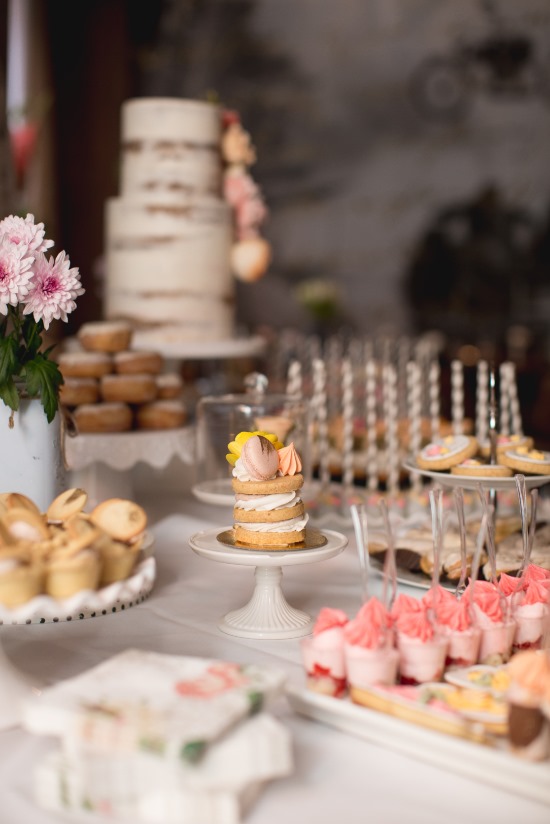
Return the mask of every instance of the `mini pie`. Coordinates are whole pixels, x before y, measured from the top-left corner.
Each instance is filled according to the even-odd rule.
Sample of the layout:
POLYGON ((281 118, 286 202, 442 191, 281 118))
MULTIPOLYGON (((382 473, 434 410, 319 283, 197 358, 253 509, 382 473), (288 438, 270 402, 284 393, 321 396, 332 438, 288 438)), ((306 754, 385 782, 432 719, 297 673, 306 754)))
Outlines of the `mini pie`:
POLYGON ((440 471, 448 470, 468 459, 473 457, 478 452, 478 443, 475 437, 463 435, 450 435, 444 438, 437 439, 426 446, 417 454, 416 461, 418 467, 425 470, 440 471))

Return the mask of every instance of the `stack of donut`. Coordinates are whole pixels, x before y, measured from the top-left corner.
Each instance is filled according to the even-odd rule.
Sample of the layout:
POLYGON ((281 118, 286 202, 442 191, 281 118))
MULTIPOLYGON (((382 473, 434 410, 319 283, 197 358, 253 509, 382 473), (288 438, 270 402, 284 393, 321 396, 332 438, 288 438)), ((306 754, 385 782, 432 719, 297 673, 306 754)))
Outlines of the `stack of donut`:
POLYGON ((132 327, 123 321, 98 321, 82 324, 76 336, 77 349, 59 354, 58 363, 64 379, 60 392, 60 402, 71 414, 78 433, 108 433, 134 430, 164 430, 182 426, 186 420, 186 411, 182 396, 182 380, 178 374, 165 372, 164 359, 158 352, 131 350, 132 327))

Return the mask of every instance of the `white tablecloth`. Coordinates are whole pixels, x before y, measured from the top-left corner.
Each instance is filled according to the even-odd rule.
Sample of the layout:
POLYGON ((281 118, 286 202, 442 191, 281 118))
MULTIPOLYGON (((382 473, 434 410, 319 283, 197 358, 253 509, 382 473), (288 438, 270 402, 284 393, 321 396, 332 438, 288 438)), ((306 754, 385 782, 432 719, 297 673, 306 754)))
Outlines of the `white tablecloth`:
MULTIPOLYGON (((298 640, 270 641, 246 640, 222 634, 216 621, 231 609, 245 605, 253 590, 253 568, 224 565, 198 557, 188 546, 188 538, 200 529, 231 524, 231 510, 198 504, 190 498, 140 501, 146 506, 155 537, 159 576, 149 600, 124 612, 84 620, 52 624, 0 627, 4 649, 17 668, 49 684, 73 675, 128 647, 246 662, 254 661, 286 667, 290 682, 304 685, 298 640)), ((442 824, 485 824, 489 822, 549 824, 550 808, 412 759, 295 714, 282 698, 274 709, 294 735, 295 771, 291 777, 273 782, 263 792, 246 819, 248 824, 275 824, 300 822, 362 824, 442 824)), ((290 604, 315 615, 322 606, 340 607, 353 616, 360 602, 359 572, 353 537, 341 556, 318 564, 291 567, 284 571, 283 589, 290 604)), ((30 791, 30 777, 34 764, 53 743, 17 729, 0 732, 0 824, 52 824, 61 818, 41 811, 34 805, 30 791)), ((97 817, 87 815, 61 819, 82 822, 101 822, 97 817)), ((372 594, 379 593, 379 576, 372 579, 372 594)))

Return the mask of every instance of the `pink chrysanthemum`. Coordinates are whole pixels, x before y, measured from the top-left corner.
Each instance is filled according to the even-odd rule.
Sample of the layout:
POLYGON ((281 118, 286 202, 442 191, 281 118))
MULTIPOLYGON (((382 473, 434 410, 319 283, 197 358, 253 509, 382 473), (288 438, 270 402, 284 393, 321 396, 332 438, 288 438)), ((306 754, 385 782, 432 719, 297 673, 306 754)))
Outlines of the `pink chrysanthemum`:
POLYGON ((6 235, 0 235, 0 314, 6 315, 8 305, 15 306, 27 296, 30 288, 30 283, 33 273, 31 268, 34 259, 31 255, 27 255, 27 247, 13 244, 6 235))
POLYGON ((60 319, 67 322, 67 315, 76 308, 76 298, 85 292, 81 285, 79 271, 77 267, 70 269, 70 261, 64 252, 60 252, 55 259, 51 256, 49 260, 41 253, 37 255, 34 270, 34 277, 31 284, 28 296, 25 301, 24 314, 33 314, 36 321, 43 320, 45 330, 53 319, 60 319))
POLYGON ((55 244, 53 241, 44 238, 44 223, 34 224, 34 215, 28 213, 25 219, 17 216, 11 215, 0 221, 0 234, 6 235, 13 244, 21 246, 25 245, 32 253, 44 252, 55 244))

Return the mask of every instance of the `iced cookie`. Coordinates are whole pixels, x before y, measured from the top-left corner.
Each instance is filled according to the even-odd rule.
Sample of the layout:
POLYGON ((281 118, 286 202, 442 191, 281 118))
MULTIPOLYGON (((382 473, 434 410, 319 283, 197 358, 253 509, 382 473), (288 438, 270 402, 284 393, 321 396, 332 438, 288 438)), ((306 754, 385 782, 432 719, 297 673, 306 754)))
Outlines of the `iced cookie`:
POLYGON ((416 461, 418 468, 435 471, 448 470, 468 459, 473 457, 478 452, 478 441, 473 437, 462 435, 451 435, 444 438, 438 439, 428 444, 417 454, 416 461))
POLYGON ((491 464, 474 458, 470 458, 451 468, 450 474, 473 477, 510 477, 513 471, 508 467, 502 464, 491 464))
POLYGON ((534 449, 529 449, 525 447, 519 447, 513 450, 507 450, 500 455, 500 461, 514 471, 527 474, 546 475, 550 475, 550 452, 545 452, 534 449))
MULTIPOLYGON (((533 444, 533 438, 523 435, 511 434, 513 435, 504 435, 498 434, 496 441, 496 450, 497 454, 520 447, 525 447, 532 450, 533 444)), ((484 457, 490 457, 491 451, 491 446, 489 440, 479 443, 479 452, 484 457)))

